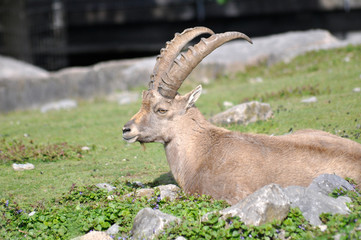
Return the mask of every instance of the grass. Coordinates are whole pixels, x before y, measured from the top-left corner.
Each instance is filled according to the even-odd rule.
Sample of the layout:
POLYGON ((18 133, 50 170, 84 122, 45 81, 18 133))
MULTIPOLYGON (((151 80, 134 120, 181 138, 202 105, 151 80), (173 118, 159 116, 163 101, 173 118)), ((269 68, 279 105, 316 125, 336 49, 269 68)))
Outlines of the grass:
MULTIPOLYGON (((27 147, 32 146, 36 149, 44 149, 66 143, 69 156, 50 160, 45 157, 37 157, 29 153, 25 153, 26 157, 2 160, 0 167, 0 199, 11 199, 21 205, 42 204, 48 205, 52 198, 59 198, 70 189, 74 183, 80 187, 103 182, 134 181, 165 183, 170 182, 169 169, 162 145, 158 144, 147 144, 144 152, 139 144, 127 144, 122 140, 121 128, 140 107, 140 101, 124 106, 99 100, 91 102, 80 102, 79 107, 68 111, 41 113, 35 110, 27 111, 19 111, 0 115, 0 154, 4 154, 9 144, 20 143, 27 147), (18 172, 12 169, 11 164, 23 160, 35 164, 35 170, 18 172), (82 146, 88 146, 90 150, 77 153, 82 146), (81 157, 75 157, 78 153, 81 157)), ((270 104, 274 112, 274 118, 265 122, 259 122, 246 126, 228 125, 227 128, 237 131, 272 134, 283 134, 292 130, 308 128, 324 130, 353 140, 361 143, 361 94, 351 91, 357 87, 361 87, 361 46, 350 46, 340 49, 311 52, 298 57, 288 64, 282 63, 270 67, 262 66, 248 68, 247 71, 228 76, 222 76, 207 85, 203 86, 206 91, 197 102, 197 106, 207 118, 223 110, 223 101, 230 101, 236 104, 249 100, 261 100, 270 104), (301 99, 316 95, 318 102, 309 104, 301 103, 301 99), (249 83, 250 78, 259 77, 263 79, 263 83, 249 83), (344 61, 347 56, 351 61, 344 61)), ((186 93, 195 87, 197 83, 185 81, 180 93, 186 93)), ((57 154, 59 154, 58 150, 51 150, 57 154)))

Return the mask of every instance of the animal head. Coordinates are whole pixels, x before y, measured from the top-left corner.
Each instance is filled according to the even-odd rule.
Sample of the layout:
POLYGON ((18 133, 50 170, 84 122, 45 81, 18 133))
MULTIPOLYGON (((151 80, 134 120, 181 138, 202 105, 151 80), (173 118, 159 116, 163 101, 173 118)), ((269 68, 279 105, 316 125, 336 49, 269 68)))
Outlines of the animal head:
POLYGON ((160 54, 157 58, 149 84, 149 89, 143 92, 141 109, 123 126, 123 139, 131 143, 137 141, 141 143, 156 142, 167 143, 171 137, 170 134, 172 128, 179 127, 178 123, 182 122, 182 118, 187 114, 188 110, 194 106, 201 93, 203 87, 199 86, 188 94, 182 96, 177 92, 183 82, 200 61, 218 47, 228 41, 239 38, 243 38, 252 43, 249 37, 242 33, 236 32, 229 32, 218 34, 214 34, 213 30, 203 27, 197 27, 184 30, 181 34, 176 33, 172 41, 166 43, 166 47, 160 50, 160 54), (202 34, 210 34, 211 36, 207 38, 203 38, 195 46, 190 46, 186 52, 180 53, 186 44, 193 39, 202 34))

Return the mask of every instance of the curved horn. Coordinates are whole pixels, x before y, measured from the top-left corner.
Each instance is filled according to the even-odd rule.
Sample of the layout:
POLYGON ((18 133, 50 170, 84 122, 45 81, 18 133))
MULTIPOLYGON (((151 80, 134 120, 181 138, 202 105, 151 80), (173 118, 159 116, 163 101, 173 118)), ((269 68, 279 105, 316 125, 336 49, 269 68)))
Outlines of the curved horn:
POLYGON ((191 72, 199 63, 205 57, 218 47, 227 42, 234 39, 241 38, 246 40, 251 43, 252 43, 251 39, 243 33, 235 32, 227 32, 219 34, 215 34, 206 39, 202 38, 200 42, 192 47, 191 45, 186 53, 181 53, 181 59, 174 59, 173 63, 169 71, 162 73, 161 80, 162 80, 159 84, 159 91, 162 96, 169 98, 174 98, 178 90, 185 79, 191 72))
POLYGON ((185 29, 182 33, 176 33, 174 38, 169 42, 166 43, 166 47, 161 49, 160 53, 157 57, 150 83, 149 84, 149 89, 158 89, 159 83, 164 72, 168 72, 170 68, 173 63, 173 60, 177 57, 179 53, 187 43, 199 35, 207 33, 212 35, 215 32, 205 27, 196 27, 192 28, 185 29))

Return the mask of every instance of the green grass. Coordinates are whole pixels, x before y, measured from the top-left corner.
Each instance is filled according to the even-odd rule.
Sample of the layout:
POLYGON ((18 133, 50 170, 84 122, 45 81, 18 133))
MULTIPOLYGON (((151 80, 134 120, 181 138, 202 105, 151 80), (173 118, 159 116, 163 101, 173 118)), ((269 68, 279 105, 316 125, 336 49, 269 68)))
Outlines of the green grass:
MULTIPOLYGON (((50 112, 43 114, 36 110, 12 112, 0 116, 0 137, 6 143, 21 142, 26 146, 34 145, 39 148, 66 143, 70 148, 66 151, 75 152, 70 149, 85 146, 91 147, 90 151, 81 153, 82 157, 61 157, 50 161, 28 155, 26 161, 35 164, 35 170, 16 172, 11 168, 12 160, 4 160, 0 165, 0 199, 12 199, 20 204, 28 206, 41 203, 47 205, 51 199, 60 197, 69 190, 74 183, 78 186, 87 186, 101 182, 134 181, 165 183, 170 181, 168 164, 161 144, 147 144, 144 152, 138 143, 129 145, 123 141, 121 131, 122 127, 140 107, 140 101, 126 106, 122 106, 100 100, 91 102, 81 101, 78 108, 68 111, 50 112)), ((197 101, 197 106, 205 116, 209 117, 223 110, 223 101, 230 101, 236 104, 249 100, 261 100, 270 104, 274 112, 274 118, 265 122, 259 122, 243 126, 231 125, 226 127, 236 131, 275 134, 283 134, 291 130, 310 128, 323 130, 361 142, 361 93, 352 92, 352 88, 361 87, 361 46, 349 46, 341 49, 312 52, 298 57, 288 64, 281 63, 271 67, 263 66, 253 67, 235 75, 223 76, 202 87, 207 91, 197 101), (319 99, 317 103, 306 104, 299 101, 314 95, 319 99), (264 83, 249 83, 249 78, 261 77, 264 83), (344 61, 346 55, 350 58, 349 62, 344 61)), ((186 93, 195 87, 198 83, 186 81, 180 91, 186 93)), ((0 144, 0 150, 4 152, 4 144, 0 144)))

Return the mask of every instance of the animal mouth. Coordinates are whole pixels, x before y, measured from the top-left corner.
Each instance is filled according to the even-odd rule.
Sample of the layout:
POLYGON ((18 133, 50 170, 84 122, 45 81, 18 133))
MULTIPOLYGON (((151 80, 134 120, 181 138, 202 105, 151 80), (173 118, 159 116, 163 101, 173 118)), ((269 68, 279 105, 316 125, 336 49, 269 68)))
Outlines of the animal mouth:
POLYGON ((126 142, 130 143, 134 143, 138 138, 137 134, 136 136, 129 137, 123 136, 123 138, 126 142))

